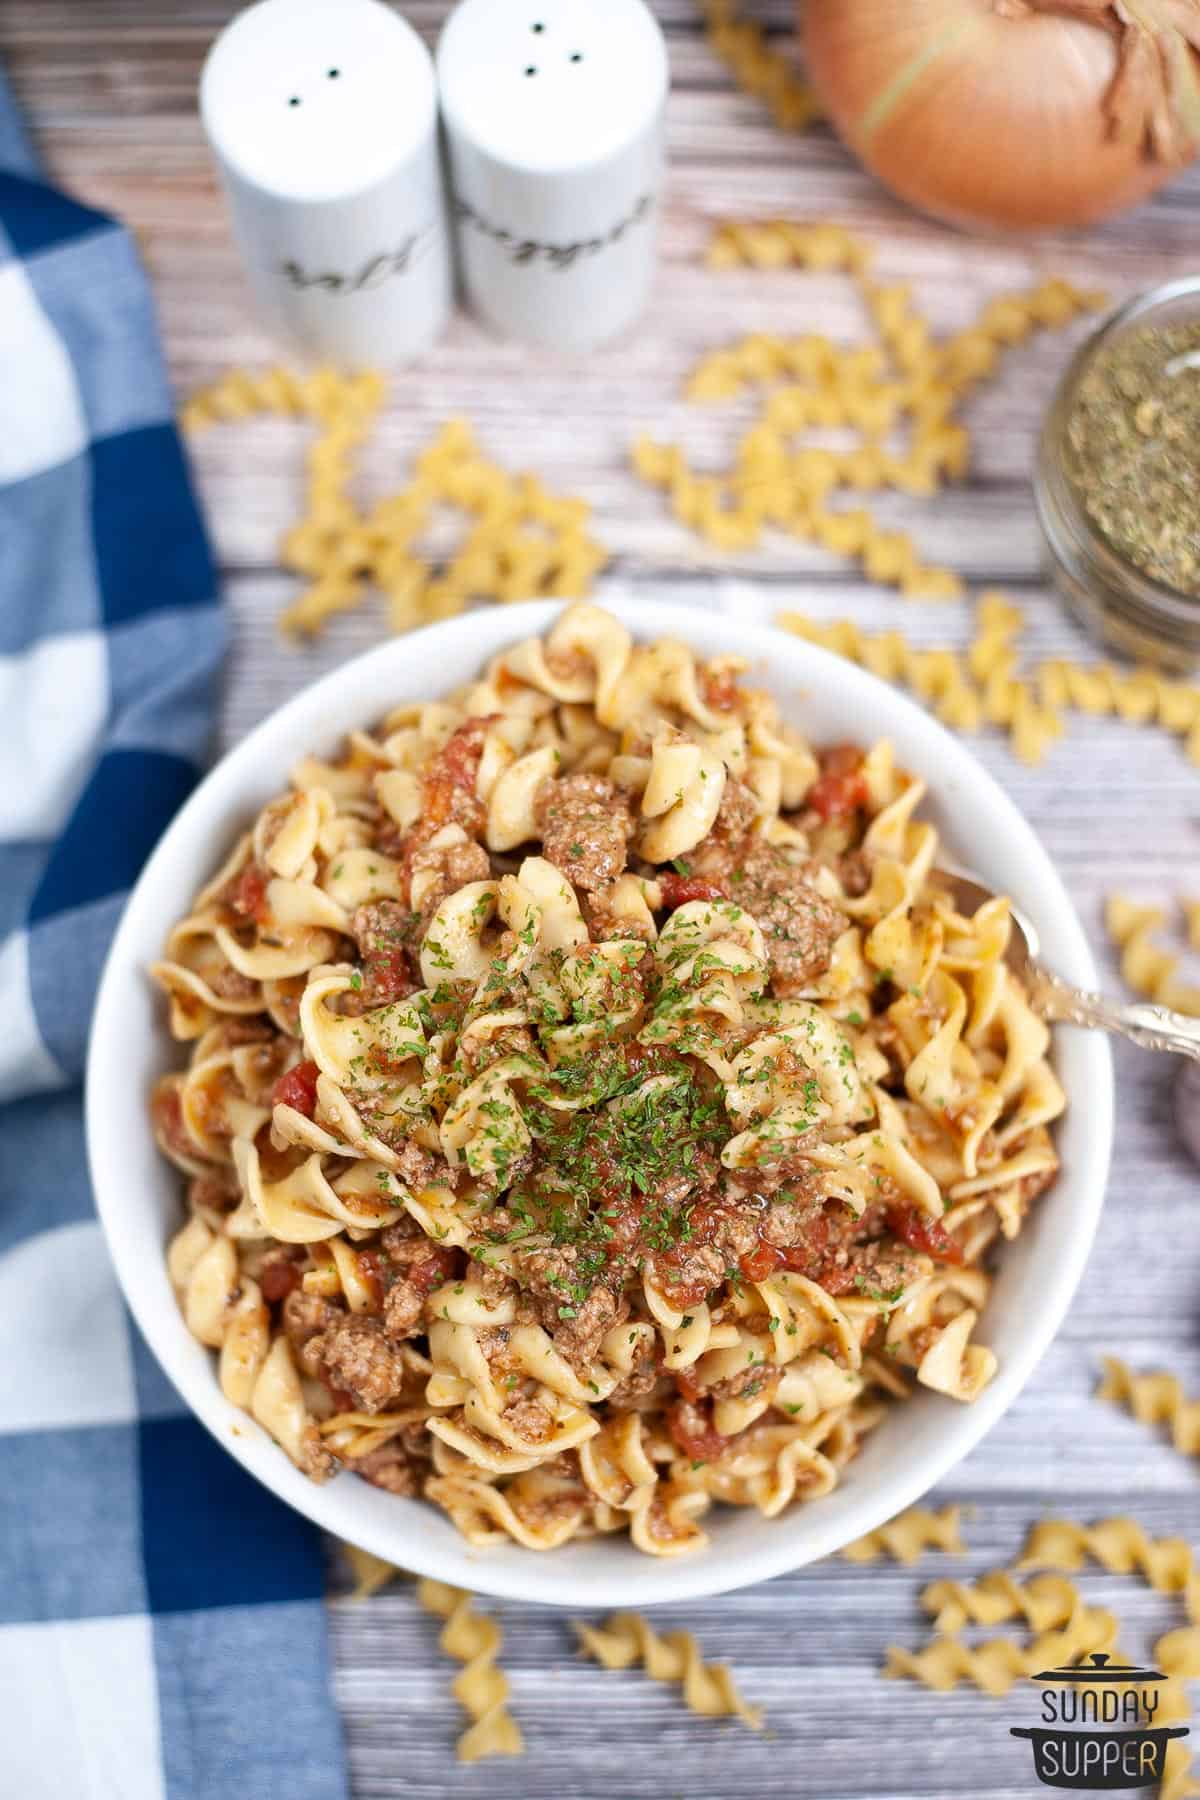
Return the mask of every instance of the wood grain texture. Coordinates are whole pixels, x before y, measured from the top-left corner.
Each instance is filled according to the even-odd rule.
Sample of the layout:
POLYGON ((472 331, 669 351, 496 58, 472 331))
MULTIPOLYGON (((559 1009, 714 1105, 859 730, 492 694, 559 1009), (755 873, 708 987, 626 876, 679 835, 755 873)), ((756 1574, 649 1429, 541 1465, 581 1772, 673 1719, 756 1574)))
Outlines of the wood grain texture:
MULTIPOLYGON (((655 1615, 656 1626, 687 1624, 768 1711, 767 1734, 691 1719, 670 1689, 582 1663, 561 1614, 494 1602, 507 1630, 504 1660, 530 1751, 524 1761, 461 1769, 452 1760, 458 1715, 431 1622, 401 1585, 362 1608, 340 1599, 331 1609, 335 1675, 357 1800, 429 1800, 447 1793, 498 1800, 768 1797, 793 1800, 1015 1799, 1035 1791, 1027 1751, 1007 1734, 1033 1712, 1025 1695, 1000 1704, 966 1693, 937 1697, 878 1676, 885 1644, 922 1642, 918 1587, 935 1572, 981 1572, 1013 1557, 1031 1520, 1054 1511, 1093 1517, 1128 1508, 1152 1531, 1200 1538, 1198 1471, 1155 1434, 1090 1398, 1102 1349, 1142 1367, 1169 1365, 1200 1393, 1200 1239, 1196 1174, 1172 1136, 1169 1065, 1120 1048, 1117 1158, 1101 1236, 1067 1323, 1023 1397, 938 1496, 972 1503, 967 1559, 928 1558, 917 1571, 830 1563, 721 1599, 655 1615)), ((908 606, 818 555, 778 538, 756 555, 728 558, 695 543, 625 470, 625 446, 639 428, 680 437, 701 463, 721 459, 738 425, 737 409, 700 411, 678 400, 679 378, 701 350, 753 329, 863 334, 858 297, 840 278, 705 272, 697 261, 712 223, 725 214, 835 218, 870 237, 885 275, 910 281, 939 329, 965 324, 982 298, 1053 271, 1118 294, 1193 268, 1200 221, 1200 176, 1190 175, 1139 211, 1086 236, 1054 235, 1032 242, 967 240, 895 206, 822 129, 787 139, 730 83, 703 43, 692 0, 657 0, 672 56, 671 173, 661 272, 650 317, 629 343, 586 359, 540 357, 493 341, 463 318, 427 363, 402 375, 362 468, 364 496, 396 486, 411 454, 449 413, 469 413, 489 451, 593 502, 597 535, 615 552, 610 580, 653 596, 766 618, 779 604, 908 630, 920 642, 966 639, 967 608, 908 606)), ((236 360, 259 364, 274 354, 249 314, 194 113, 195 81, 206 45, 234 8, 211 0, 3 0, 0 48, 52 169, 84 199, 119 210, 139 232, 154 279, 173 376, 182 394, 236 360)), ((1079 721, 1040 771, 1017 765, 998 736, 982 740, 980 756, 1037 826, 1076 900, 1110 981, 1118 978, 1099 925, 1102 897, 1115 887, 1155 896, 1200 888, 1196 772, 1165 736, 1108 721, 1079 721)), ((299 504, 300 431, 265 422, 213 432, 197 446, 197 471, 222 563, 236 631, 220 727, 226 745, 298 687, 380 636, 377 609, 337 621, 321 644, 299 652, 280 643, 273 621, 293 585, 275 566, 274 544, 299 504)), ((1076 654, 1086 644, 1042 585, 1027 474, 1040 411, 1075 331, 1012 352, 1000 377, 969 402, 976 449, 970 480, 932 505, 896 500, 879 509, 912 529, 925 555, 1017 592, 1031 614, 1030 654, 1076 654)), ((1122 1645, 1140 1659, 1178 1609, 1129 1580, 1087 1577, 1087 1598, 1114 1606, 1130 1626, 1122 1645)), ((789 0, 747 0, 785 44, 791 32, 789 0)), ((448 7, 439 0, 414 0, 404 10, 431 40, 448 7)), ((331 1549, 333 1583, 344 1593, 349 1577, 331 1549)))

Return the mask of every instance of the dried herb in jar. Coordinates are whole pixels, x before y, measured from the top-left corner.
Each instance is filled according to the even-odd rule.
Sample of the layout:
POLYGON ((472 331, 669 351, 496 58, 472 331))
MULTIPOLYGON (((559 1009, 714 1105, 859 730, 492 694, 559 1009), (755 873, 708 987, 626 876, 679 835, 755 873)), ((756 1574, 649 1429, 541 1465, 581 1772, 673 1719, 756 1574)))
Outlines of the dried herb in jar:
POLYGON ((1067 420, 1064 467, 1089 517, 1116 552, 1147 576, 1200 600, 1200 319, 1168 328, 1145 327, 1128 331, 1096 354, 1077 385, 1067 420))

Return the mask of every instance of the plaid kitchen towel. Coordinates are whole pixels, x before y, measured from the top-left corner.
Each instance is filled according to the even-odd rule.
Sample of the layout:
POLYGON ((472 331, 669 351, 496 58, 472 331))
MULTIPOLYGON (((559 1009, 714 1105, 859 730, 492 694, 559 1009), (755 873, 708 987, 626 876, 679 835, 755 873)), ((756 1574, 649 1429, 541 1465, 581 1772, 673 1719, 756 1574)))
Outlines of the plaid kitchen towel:
POLYGON ((0 83, 0 1013, 0 1792, 27 1800, 250 1800, 285 1791, 291 1800, 334 1800, 345 1791, 338 1725, 329 1689, 318 1535, 244 1473, 188 1416, 136 1335, 122 1306, 92 1208, 85 1167, 79 1082, 96 977, 125 893, 167 820, 192 786, 209 734, 225 630, 213 570, 176 432, 146 283, 127 233, 43 182, 8 95, 0 83))

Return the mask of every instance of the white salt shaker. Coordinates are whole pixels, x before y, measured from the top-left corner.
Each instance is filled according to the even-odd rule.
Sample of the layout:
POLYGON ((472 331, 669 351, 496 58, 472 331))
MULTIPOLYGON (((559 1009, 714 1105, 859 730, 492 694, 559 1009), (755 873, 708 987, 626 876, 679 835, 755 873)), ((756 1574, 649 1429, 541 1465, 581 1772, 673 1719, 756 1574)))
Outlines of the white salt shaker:
POLYGON ((460 273, 468 302, 485 322, 502 334, 562 350, 589 349, 625 331, 648 300, 655 266, 658 212, 664 165, 663 122, 669 75, 664 35, 643 0, 461 0, 442 32, 435 62, 447 144, 460 273))
POLYGON ((451 260, 437 137, 436 85, 430 55, 406 21, 378 0, 261 0, 234 18, 209 50, 199 89, 202 121, 220 169, 235 235, 255 297, 274 332, 304 352, 344 364, 397 364, 428 350, 445 326, 452 298, 451 260))

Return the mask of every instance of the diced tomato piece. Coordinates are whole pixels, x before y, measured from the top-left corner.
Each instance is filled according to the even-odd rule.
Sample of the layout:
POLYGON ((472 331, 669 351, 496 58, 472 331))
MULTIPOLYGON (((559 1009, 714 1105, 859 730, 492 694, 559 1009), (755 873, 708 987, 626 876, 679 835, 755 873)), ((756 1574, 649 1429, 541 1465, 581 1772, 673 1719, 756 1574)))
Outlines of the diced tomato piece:
POLYGON ((473 795, 486 730, 491 721, 489 716, 471 718, 453 732, 426 772, 423 783, 423 823, 427 836, 454 817, 456 797, 473 795))
POLYGON ((963 1259, 962 1248, 939 1221, 931 1218, 915 1205, 897 1205, 888 1208, 886 1217, 889 1230, 912 1249, 924 1252, 939 1260, 960 1264, 963 1259))
POLYGON ((714 901, 729 900, 729 890, 722 881, 696 876, 683 876, 668 870, 658 877, 664 907, 671 910, 692 901, 714 901))
POLYGON ((268 875, 258 863, 252 859, 244 867, 233 886, 229 896, 229 902, 234 911, 261 924, 270 916, 267 901, 268 875))
POLYGON ((838 745, 820 755, 821 773, 807 795, 807 804, 825 820, 845 818, 865 806, 868 797, 863 769, 863 752, 855 745, 838 745))
POLYGON ((824 820, 845 819, 865 805, 866 796, 865 785, 861 776, 823 776, 814 784, 806 798, 809 806, 824 820))
POLYGON ((407 1278, 418 1290, 427 1295, 453 1275, 457 1267, 458 1257, 454 1247, 434 1246, 426 1257, 410 1265, 407 1271, 407 1278))
POLYGON ((720 1457, 730 1440, 715 1430, 711 1423, 711 1413, 698 1403, 687 1399, 680 1399, 667 1409, 667 1422, 671 1437, 683 1452, 694 1461, 708 1462, 720 1457))
POLYGON ((164 1080, 155 1090, 151 1103, 152 1120, 165 1146, 174 1154, 195 1156, 198 1152, 185 1128, 182 1115, 180 1086, 175 1080, 164 1080))
POLYGON ((317 1097, 316 1089, 319 1071, 315 1061, 303 1061, 284 1073, 275 1084, 272 1094, 272 1105, 287 1105, 311 1119, 315 1113, 317 1097))
MULTIPOLYGON (((815 1270, 808 1268, 804 1272, 830 1295, 836 1297, 850 1292, 855 1288, 857 1272, 851 1264, 826 1263, 815 1270)), ((796 1266, 789 1260, 785 1266, 792 1268, 796 1266)))
POLYGON ((675 1381, 678 1392, 684 1399, 694 1403, 700 1399, 704 1391, 696 1380, 694 1372, 691 1368, 683 1368, 675 1371, 675 1381))
POLYGON ((685 1314, 703 1303, 714 1284, 706 1277, 688 1279, 685 1271, 691 1258, 691 1251, 698 1239, 694 1237, 689 1239, 687 1244, 655 1255, 655 1284, 670 1306, 685 1314))
POLYGON ((822 774, 841 775, 852 774, 860 770, 864 761, 864 754, 860 746, 848 742, 830 746, 818 752, 818 759, 822 774))
POLYGON ((765 1241, 760 1240, 759 1244, 740 1258, 739 1266, 742 1273, 748 1281, 756 1283, 766 1281, 775 1270, 785 1265, 786 1255, 782 1249, 765 1241))
POLYGON ((705 670, 703 678, 703 696, 707 705, 717 710, 726 711, 732 709, 736 702, 738 692, 736 675, 729 669, 714 670, 710 668, 705 670))
POLYGON ((283 1300, 300 1285, 302 1277, 300 1266, 289 1260, 278 1259, 265 1263, 260 1272, 259 1283, 263 1298, 270 1304, 277 1304, 283 1300))
POLYGON ((838 1262, 840 1238, 831 1209, 826 1207, 812 1219, 799 1242, 780 1250, 782 1266, 816 1282, 828 1293, 835 1296, 853 1290, 856 1273, 851 1261, 838 1262))

